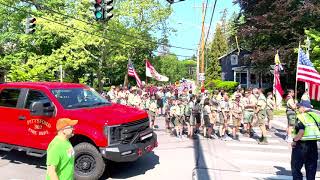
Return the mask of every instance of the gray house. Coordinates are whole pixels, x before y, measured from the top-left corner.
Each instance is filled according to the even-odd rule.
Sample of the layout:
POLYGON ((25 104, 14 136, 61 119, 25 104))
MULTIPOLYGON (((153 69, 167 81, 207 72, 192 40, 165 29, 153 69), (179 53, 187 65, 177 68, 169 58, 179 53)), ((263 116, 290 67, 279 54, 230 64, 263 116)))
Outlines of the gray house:
POLYGON ((250 58, 250 53, 248 50, 240 49, 240 50, 239 54, 237 49, 235 49, 218 58, 222 69, 222 80, 225 81, 232 81, 239 82, 241 86, 245 88, 256 87, 268 88, 272 87, 273 81, 273 77, 268 68, 265 72, 259 72, 255 70, 255 65, 252 64, 250 58))

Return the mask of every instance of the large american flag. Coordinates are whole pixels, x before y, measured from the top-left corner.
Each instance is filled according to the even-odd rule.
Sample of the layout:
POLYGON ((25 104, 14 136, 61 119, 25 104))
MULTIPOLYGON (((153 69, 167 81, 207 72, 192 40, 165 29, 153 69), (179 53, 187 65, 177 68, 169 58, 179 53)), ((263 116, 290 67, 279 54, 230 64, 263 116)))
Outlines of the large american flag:
POLYGON ((134 68, 133 64, 131 60, 129 60, 128 65, 128 75, 134 77, 135 77, 137 84, 138 87, 140 88, 142 85, 142 83, 139 77, 134 68))
POLYGON ((314 67, 312 63, 308 57, 303 51, 300 47, 298 54, 297 76, 297 80, 300 81, 306 82, 308 84, 308 88, 310 99, 315 99, 319 101, 320 99, 320 75, 314 67))

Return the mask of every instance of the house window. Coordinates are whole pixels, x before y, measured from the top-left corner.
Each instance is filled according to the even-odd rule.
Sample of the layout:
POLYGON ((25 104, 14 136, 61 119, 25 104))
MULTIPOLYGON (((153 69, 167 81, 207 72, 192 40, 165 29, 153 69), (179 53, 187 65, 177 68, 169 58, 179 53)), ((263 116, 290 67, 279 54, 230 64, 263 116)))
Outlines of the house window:
POLYGON ((241 84, 247 84, 247 73, 239 72, 237 72, 236 75, 236 82, 239 82, 241 84))
POLYGON ((238 56, 236 55, 231 55, 231 65, 238 65, 238 56))

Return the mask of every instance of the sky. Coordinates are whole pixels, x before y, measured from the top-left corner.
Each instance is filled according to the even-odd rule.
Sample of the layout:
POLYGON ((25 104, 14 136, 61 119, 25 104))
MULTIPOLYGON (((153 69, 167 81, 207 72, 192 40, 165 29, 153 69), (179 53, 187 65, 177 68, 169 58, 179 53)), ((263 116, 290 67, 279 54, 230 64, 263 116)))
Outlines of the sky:
MULTIPOLYGON (((172 4, 173 12, 168 21, 169 22, 169 26, 174 28, 177 32, 171 33, 169 37, 169 44, 171 45, 183 47, 197 50, 201 34, 202 10, 202 2, 207 0, 186 0, 184 1, 172 4)), ((234 12, 238 12, 240 8, 232 3, 232 0, 217 0, 217 2, 211 26, 208 40, 212 39, 215 29, 216 25, 220 20, 222 14, 221 12, 225 9, 227 9, 229 18, 234 12)), ((205 21, 206 33, 210 24, 210 20, 215 0, 209 0, 205 21)), ((170 52, 176 54, 176 55, 191 56, 196 53, 196 50, 194 51, 187 50, 174 48, 170 48, 170 52)), ((178 56, 179 59, 186 59, 186 57, 178 56)))

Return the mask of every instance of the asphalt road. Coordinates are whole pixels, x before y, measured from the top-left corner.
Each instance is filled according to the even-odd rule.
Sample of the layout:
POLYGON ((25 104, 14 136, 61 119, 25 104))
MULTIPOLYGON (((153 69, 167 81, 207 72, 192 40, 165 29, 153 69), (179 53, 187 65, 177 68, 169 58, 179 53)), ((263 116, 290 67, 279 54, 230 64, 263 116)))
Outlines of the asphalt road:
MULTIPOLYGON (((286 122, 285 118, 276 118, 273 124, 276 128, 276 131, 268 134, 270 145, 258 145, 255 139, 240 136, 240 142, 234 141, 208 140, 201 136, 196 140, 190 140, 185 138, 181 140, 171 136, 164 131, 164 123, 162 118, 157 120, 160 128, 156 131, 158 135, 159 146, 151 153, 134 162, 126 163, 107 163, 108 168, 101 179, 123 179, 142 180, 147 179, 158 180, 167 179, 186 180, 190 179, 211 180, 216 179, 220 180, 241 179, 249 180, 250 179, 291 179, 290 162, 291 149, 289 144, 284 141, 286 122)), ((14 151, 10 152, 0 152, 0 180, 16 179, 31 180, 45 179, 46 168, 45 165, 45 158, 37 158, 28 156, 23 152, 14 151)), ((320 177, 320 162, 318 165, 318 177, 320 177)), ((257 135, 260 135, 259 129, 255 129, 257 135)))

